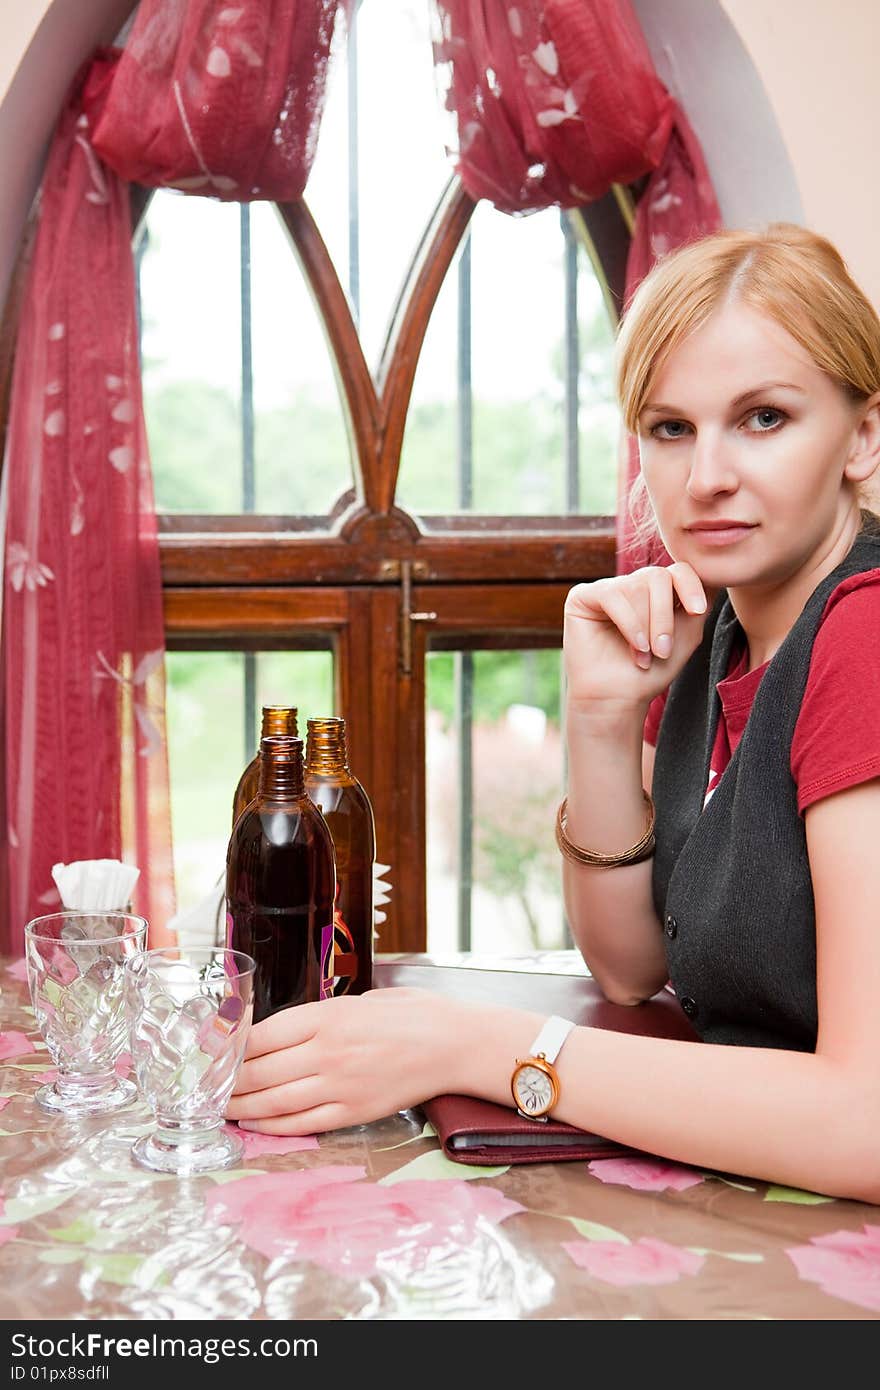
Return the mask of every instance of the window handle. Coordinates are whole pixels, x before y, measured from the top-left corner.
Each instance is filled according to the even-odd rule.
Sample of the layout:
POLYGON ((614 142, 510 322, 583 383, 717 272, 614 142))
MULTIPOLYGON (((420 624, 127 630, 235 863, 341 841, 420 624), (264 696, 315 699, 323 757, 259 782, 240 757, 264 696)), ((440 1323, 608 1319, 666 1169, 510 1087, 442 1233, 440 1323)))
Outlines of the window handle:
POLYGON ((401 624, 400 659, 400 667, 401 673, 408 676, 412 674, 412 623, 417 622, 431 622, 437 619, 437 612, 412 612, 412 562, 404 559, 401 563, 401 601, 400 620, 401 624))

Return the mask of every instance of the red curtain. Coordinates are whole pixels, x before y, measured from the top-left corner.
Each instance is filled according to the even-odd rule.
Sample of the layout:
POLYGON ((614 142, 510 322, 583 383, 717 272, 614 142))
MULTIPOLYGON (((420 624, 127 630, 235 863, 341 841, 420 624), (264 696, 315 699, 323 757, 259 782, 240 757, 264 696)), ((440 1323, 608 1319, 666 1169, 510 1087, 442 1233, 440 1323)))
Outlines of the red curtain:
POLYGON ((235 201, 258 199, 293 201, 302 195, 314 153, 324 97, 329 55, 339 11, 348 12, 349 0, 161 0, 142 0, 92 140, 95 150, 122 178, 149 186, 173 187, 235 201))
MULTIPOLYGON (((51 875, 52 863, 82 858, 127 858, 141 866, 138 903, 158 928, 173 909, 164 717, 164 639, 161 586, 150 470, 142 414, 128 188, 93 155, 81 83, 61 116, 43 180, 37 237, 18 333, 7 452, 8 488, 3 625, 6 685, 6 768, 10 930, 6 948, 20 951, 24 921, 60 902, 51 875)), ((95 64, 86 85, 101 86, 112 59, 95 64)))
POLYGON ((155 509, 142 407, 128 178, 231 198, 300 197, 312 165, 335 20, 349 0, 269 0, 258 5, 212 0, 142 0, 126 53, 100 54, 75 86, 58 124, 40 193, 38 230, 19 325, 4 478, 7 507, 0 666, 4 683, 5 799, 0 795, 0 865, 6 857, 5 882, 0 882, 0 951, 21 952, 25 920, 58 905, 51 864, 86 858, 123 858, 140 866, 136 906, 150 918, 152 943, 162 942, 174 908, 164 707, 164 626, 155 509))
POLYGON ((573 207, 602 196, 613 182, 630 182, 659 164, 673 124, 673 101, 658 78, 636 17, 626 0, 450 0, 437 0, 441 36, 434 45, 435 62, 458 126, 457 171, 473 199, 487 198, 505 213, 556 206, 573 207))
MULTIPOLYGON (((435 60, 447 107, 455 114, 458 134, 456 169, 473 199, 487 198, 504 213, 524 212, 552 206, 575 207, 603 196, 613 183, 630 183, 648 173, 651 177, 638 204, 627 269, 626 301, 659 255, 720 227, 720 213, 699 145, 685 117, 658 78, 636 16, 628 0, 435 0, 438 19, 435 60)), ((639 460, 633 439, 622 445, 618 518, 618 570, 628 570, 646 557, 634 547, 626 500, 639 460)))

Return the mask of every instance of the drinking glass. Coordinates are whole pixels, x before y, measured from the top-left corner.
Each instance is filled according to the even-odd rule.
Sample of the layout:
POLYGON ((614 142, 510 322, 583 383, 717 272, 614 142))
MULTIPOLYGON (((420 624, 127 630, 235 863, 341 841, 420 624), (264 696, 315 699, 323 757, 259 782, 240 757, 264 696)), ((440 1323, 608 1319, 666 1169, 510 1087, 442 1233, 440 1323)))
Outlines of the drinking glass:
POLYGON ((253 1011, 254 958, 222 947, 178 947, 156 948, 130 960, 126 968, 126 994, 132 1059, 139 1090, 152 1109, 157 1123, 154 1132, 135 1141, 131 1155, 142 1167, 183 1176, 228 1167, 242 1158, 243 1142, 237 1135, 222 1132, 224 1114, 243 1055, 253 1011))
POLYGON ((124 964, 142 953, 146 943, 147 920, 130 913, 68 910, 31 919, 25 926, 27 976, 36 1019, 58 1073, 57 1080, 36 1090, 36 1103, 50 1112, 76 1116, 112 1111, 129 1103, 137 1095, 135 1085, 117 1075, 114 1067, 127 1041, 124 981, 124 964))

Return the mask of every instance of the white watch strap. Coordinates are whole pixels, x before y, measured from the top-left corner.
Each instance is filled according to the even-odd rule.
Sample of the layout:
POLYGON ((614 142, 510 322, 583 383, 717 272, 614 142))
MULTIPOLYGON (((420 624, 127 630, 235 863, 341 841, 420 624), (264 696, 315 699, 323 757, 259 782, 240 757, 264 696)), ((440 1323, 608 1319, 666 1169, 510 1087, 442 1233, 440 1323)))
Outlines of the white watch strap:
POLYGON ((547 1062, 552 1064, 556 1059, 563 1045, 569 1034, 575 1026, 573 1022, 555 1015, 548 1018, 531 1046, 530 1055, 535 1056, 543 1054, 547 1062))

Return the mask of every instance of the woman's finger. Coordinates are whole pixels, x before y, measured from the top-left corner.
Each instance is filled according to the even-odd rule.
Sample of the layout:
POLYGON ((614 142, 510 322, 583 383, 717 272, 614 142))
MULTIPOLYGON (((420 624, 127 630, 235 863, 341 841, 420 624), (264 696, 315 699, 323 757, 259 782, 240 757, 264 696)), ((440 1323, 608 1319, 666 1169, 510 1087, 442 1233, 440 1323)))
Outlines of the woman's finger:
POLYGON ((351 1116, 339 1103, 326 1103, 304 1112, 243 1121, 239 1126, 243 1131, 278 1136, 308 1136, 344 1127, 354 1122, 351 1116))
POLYGON ((691 566, 684 562, 675 562, 667 568, 673 586, 686 612, 693 615, 705 613, 710 602, 714 600, 715 590, 710 599, 701 581, 691 566))
POLYGON ((640 613, 636 605, 638 601, 637 592, 633 592, 632 598, 614 581, 607 583, 598 581, 591 586, 577 586, 594 590, 589 603, 584 599, 569 610, 570 616, 583 618, 594 621, 605 619, 618 629, 619 633, 633 650, 649 653, 650 645, 647 630, 648 608, 644 605, 644 612, 640 613))
POLYGON ((310 1041, 293 1047, 285 1047, 271 1053, 266 1053, 244 1061, 236 1078, 234 1093, 238 1095, 258 1091, 290 1081, 298 1080, 318 1073, 315 1051, 310 1041))
POLYGON ((316 1076, 310 1076, 244 1094, 234 1095, 227 1106, 227 1116, 231 1119, 260 1119, 281 1114, 296 1114, 326 1102, 327 1079, 316 1076))
POLYGON ((248 1059, 305 1042, 315 1036, 321 1016, 317 1011, 330 1001, 323 1001, 290 1006, 253 1025, 248 1036, 244 1059, 248 1059))
POLYGON ((651 649, 654 655, 662 659, 668 658, 673 648, 674 623, 673 600, 674 593, 671 577, 663 567, 654 566, 646 568, 643 572, 650 600, 649 634, 651 649))

